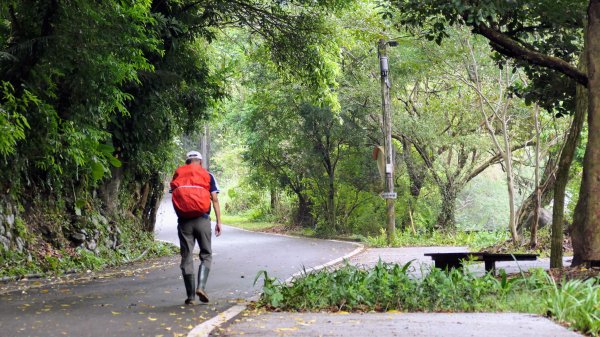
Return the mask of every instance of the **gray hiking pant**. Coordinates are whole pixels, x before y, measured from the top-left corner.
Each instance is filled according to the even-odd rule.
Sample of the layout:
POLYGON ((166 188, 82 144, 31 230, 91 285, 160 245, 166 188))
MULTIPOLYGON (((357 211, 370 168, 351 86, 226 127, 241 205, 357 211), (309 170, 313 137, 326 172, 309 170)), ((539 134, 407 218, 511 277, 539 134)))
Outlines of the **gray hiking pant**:
POLYGON ((178 234, 180 245, 181 262, 180 267, 184 274, 194 274, 193 259, 193 251, 196 240, 198 243, 200 248, 200 252, 199 256, 202 264, 207 268, 211 267, 212 258, 211 239, 211 224, 209 218, 197 217, 199 218, 187 219, 178 219, 178 234))

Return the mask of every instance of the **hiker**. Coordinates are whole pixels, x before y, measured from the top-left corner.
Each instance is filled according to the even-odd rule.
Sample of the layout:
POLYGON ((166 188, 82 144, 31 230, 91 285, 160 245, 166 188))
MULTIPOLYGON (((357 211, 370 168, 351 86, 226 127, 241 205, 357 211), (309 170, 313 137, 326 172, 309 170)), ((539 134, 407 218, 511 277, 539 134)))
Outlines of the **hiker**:
POLYGON ((202 155, 196 151, 189 151, 186 156, 186 164, 177 169, 170 184, 173 204, 178 217, 178 236, 180 241, 181 267, 187 298, 184 304, 193 305, 196 294, 202 303, 209 303, 205 288, 212 261, 210 210, 211 200, 216 217, 215 236, 220 236, 222 228, 218 197, 219 189, 214 176, 202 167, 202 155), (196 290, 193 263, 193 251, 196 240, 200 248, 200 265, 198 269, 198 281, 196 290))

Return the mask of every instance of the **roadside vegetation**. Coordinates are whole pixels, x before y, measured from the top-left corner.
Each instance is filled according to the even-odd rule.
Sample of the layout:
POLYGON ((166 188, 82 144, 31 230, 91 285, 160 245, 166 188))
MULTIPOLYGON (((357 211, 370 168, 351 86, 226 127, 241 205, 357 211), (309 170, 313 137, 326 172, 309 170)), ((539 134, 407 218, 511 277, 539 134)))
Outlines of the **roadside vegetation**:
POLYGON ((445 271, 435 268, 414 266, 409 263, 405 265, 388 264, 380 262, 369 270, 347 264, 337 269, 306 273, 286 284, 270 277, 265 270, 258 274, 255 282, 262 278, 263 292, 257 306, 276 311, 328 311, 377 312, 394 311, 417 312, 518 312, 544 315, 581 332, 595 336, 600 335, 600 309, 596 303, 600 298, 600 280, 597 276, 586 279, 556 280, 541 269, 533 269, 528 274, 507 275, 501 270, 498 277, 488 273, 482 276, 460 269, 445 271))
MULTIPOLYGON (((0 254, 0 280, 12 280, 23 278, 39 277, 100 270, 104 268, 118 266, 145 259, 176 255, 180 248, 172 244, 155 240, 153 234, 137 230, 134 224, 123 221, 120 230, 119 240, 114 247, 108 247, 104 245, 98 245, 95 249, 91 250, 84 246, 78 248, 66 247, 58 249, 38 238, 39 245, 27 252, 6 251, 0 254)), ((103 233, 99 236, 107 235, 103 233)))
MULTIPOLYGON (((297 0, 283 1, 239 0, 89 1, 7 0, 0 4, 0 277, 94 269, 148 257, 174 253, 172 247, 152 241, 157 212, 169 177, 189 149, 207 148, 205 163, 221 185, 224 222, 251 230, 282 231, 317 237, 360 240, 374 247, 418 245, 464 245, 473 250, 528 251, 551 256, 551 267, 562 268, 562 253, 574 253, 574 265, 600 259, 593 243, 600 242, 600 207, 593 192, 600 190, 600 136, 600 81, 591 75, 600 67, 600 2, 596 0, 477 1, 417 0, 297 0), (382 167, 375 158, 383 142, 381 110, 381 72, 377 44, 387 40, 391 116, 395 202, 396 236, 385 232, 386 212, 382 167)), ((408 267, 380 265, 372 271, 347 268, 315 274, 294 282, 309 294, 315 287, 314 303, 293 302, 296 290, 265 277, 265 301, 274 308, 296 310, 336 307, 340 310, 520 310, 550 314, 583 330, 597 335, 598 308, 588 304, 597 298, 597 281, 554 282, 539 273, 526 277, 478 278, 468 274, 432 272, 422 280, 409 277, 408 267), (413 302, 394 287, 404 287, 421 295, 413 302), (366 287, 358 293, 347 279, 366 287), (586 308, 567 313, 567 304, 586 308)))

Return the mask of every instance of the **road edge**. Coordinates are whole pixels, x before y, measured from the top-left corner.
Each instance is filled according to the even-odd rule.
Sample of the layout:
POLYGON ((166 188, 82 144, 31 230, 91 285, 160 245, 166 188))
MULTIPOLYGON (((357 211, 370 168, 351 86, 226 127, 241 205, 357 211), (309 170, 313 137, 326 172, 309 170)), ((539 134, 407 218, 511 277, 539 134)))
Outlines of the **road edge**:
MULTIPOLYGON (((228 322, 234 318, 247 308, 249 302, 256 301, 259 299, 260 294, 257 294, 245 300, 246 304, 237 304, 214 317, 196 326, 188 332, 187 337, 208 337, 210 333, 220 326, 228 322)), ((294 273, 283 282, 288 283, 295 278, 305 273, 316 271, 335 265, 361 253, 365 250, 365 246, 360 243, 335 240, 325 240, 323 241, 344 242, 357 246, 357 248, 351 252, 341 257, 320 265, 294 273)), ((269 235, 280 235, 282 234, 268 233, 263 233, 269 235)))

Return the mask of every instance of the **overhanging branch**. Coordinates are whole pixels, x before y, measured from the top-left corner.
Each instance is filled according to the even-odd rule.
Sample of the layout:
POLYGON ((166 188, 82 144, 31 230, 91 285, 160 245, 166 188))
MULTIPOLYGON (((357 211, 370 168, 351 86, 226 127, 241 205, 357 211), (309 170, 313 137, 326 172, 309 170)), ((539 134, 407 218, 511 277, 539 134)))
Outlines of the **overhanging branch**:
POLYGON ((571 64, 560 58, 547 55, 527 48, 518 43, 505 34, 497 30, 491 28, 482 23, 475 28, 475 32, 485 37, 498 47, 496 50, 505 55, 517 59, 526 61, 532 64, 552 69, 560 72, 573 79, 583 86, 587 87, 588 83, 587 75, 571 64))
MULTIPOLYGON (((483 163, 475 169, 465 178, 464 183, 468 182, 480 174, 488 168, 493 165, 498 163, 502 159, 502 155, 500 153, 496 153, 496 154, 483 163)), ((535 146, 535 141, 525 141, 527 142, 517 145, 516 145, 511 148, 511 152, 530 146, 535 146)))

